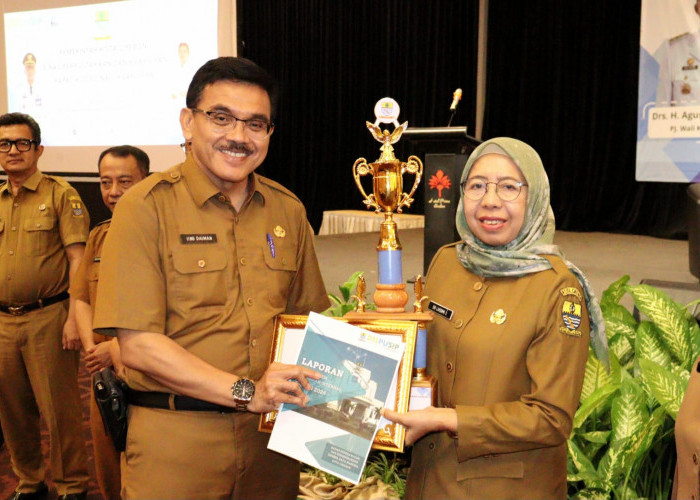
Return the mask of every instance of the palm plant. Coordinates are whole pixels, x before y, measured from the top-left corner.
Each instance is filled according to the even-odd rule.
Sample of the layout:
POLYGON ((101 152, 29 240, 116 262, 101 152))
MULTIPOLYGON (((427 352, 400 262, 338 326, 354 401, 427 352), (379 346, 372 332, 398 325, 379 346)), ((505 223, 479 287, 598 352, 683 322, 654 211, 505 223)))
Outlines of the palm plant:
POLYGON ((568 443, 569 458, 568 467, 569 495, 575 498, 668 498, 671 489, 675 461, 674 424, 689 378, 691 368, 700 351, 700 328, 687 308, 675 302, 665 293, 648 285, 628 285, 629 276, 625 275, 615 282, 602 294, 601 302, 610 350, 611 366, 608 372, 589 351, 580 406, 573 421, 573 433, 568 443), (639 320, 619 302, 627 292, 632 298, 637 308, 645 317, 639 320))

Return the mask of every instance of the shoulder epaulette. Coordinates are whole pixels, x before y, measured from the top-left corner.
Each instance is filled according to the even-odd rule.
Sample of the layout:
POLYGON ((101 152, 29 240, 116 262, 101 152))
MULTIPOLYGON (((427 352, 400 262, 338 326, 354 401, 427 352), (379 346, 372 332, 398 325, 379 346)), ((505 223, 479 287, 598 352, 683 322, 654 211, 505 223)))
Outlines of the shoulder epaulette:
POLYGON ((280 192, 288 196, 301 203, 301 200, 292 192, 277 182, 256 173, 256 180, 268 187, 275 190, 280 192))
POLYGON ((111 222, 111 218, 109 218, 107 219, 102 221, 96 224, 95 225, 93 229, 94 229, 100 226, 111 222))
POLYGON ((64 187, 72 188, 71 184, 62 177, 53 175, 43 174, 45 178, 46 178, 64 187))
POLYGON ((571 272, 564 262, 559 256, 553 255, 540 255, 544 258, 549 261, 552 266, 552 269, 558 274, 564 275, 571 272))
POLYGON ((689 34, 689 32, 685 32, 681 34, 680 34, 669 39, 669 43, 675 42, 683 38, 689 34))
POLYGON ((173 184, 180 181, 182 177, 181 173, 176 167, 165 171, 152 173, 147 177, 141 181, 134 187, 138 187, 146 194, 152 191, 158 184, 173 184))

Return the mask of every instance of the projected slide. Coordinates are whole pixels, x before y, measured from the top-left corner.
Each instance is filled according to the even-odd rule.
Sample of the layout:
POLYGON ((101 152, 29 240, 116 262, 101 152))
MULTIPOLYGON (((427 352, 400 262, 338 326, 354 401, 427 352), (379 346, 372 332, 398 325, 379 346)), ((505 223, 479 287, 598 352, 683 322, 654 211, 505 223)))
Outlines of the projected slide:
POLYGON ((132 144, 171 145, 183 142, 178 120, 180 109, 185 106, 186 91, 193 74, 207 60, 217 57, 217 0, 132 0, 53 9, 6 13, 4 21, 8 83, 7 88, 9 111, 21 111, 34 116, 41 125, 44 145, 53 146, 101 146, 127 143, 132 144))
POLYGON ((643 0, 641 26, 636 171, 636 181, 673 182, 700 182, 700 4, 694 0, 643 0))

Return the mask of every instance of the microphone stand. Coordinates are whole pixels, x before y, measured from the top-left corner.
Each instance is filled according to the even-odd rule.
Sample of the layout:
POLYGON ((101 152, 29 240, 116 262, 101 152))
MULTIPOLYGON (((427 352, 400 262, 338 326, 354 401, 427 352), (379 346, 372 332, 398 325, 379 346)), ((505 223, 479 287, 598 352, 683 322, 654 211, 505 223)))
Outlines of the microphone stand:
POLYGON ((451 110, 451 113, 447 124, 447 128, 451 126, 451 123, 455 115, 457 110, 456 107, 455 108, 451 110))

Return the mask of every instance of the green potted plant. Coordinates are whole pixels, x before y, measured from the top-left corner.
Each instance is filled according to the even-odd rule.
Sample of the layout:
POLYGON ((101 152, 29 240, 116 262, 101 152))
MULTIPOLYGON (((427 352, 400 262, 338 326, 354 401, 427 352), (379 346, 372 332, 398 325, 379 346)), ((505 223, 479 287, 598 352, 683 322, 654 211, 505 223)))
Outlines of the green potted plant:
POLYGON ((568 469, 569 495, 574 498, 668 498, 671 489, 675 462, 674 424, 689 378, 690 370, 700 351, 700 329, 695 319, 685 307, 675 302, 665 293, 648 285, 628 285, 629 276, 624 276, 611 285, 602 295, 601 306, 605 320, 610 351, 611 365, 609 373, 590 351, 588 358, 580 406, 573 421, 573 433, 568 443, 569 457, 568 469), (628 293, 643 316, 640 320, 619 302, 628 293))

